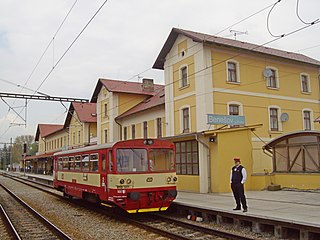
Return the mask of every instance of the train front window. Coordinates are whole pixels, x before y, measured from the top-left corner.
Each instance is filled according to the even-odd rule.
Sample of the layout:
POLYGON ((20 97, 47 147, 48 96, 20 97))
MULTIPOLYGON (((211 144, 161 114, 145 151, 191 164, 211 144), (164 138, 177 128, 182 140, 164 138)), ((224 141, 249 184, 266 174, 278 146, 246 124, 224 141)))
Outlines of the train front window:
POLYGON ((147 150, 145 149, 136 149, 130 148, 132 149, 117 149, 116 151, 117 171, 120 172, 143 172, 147 171, 148 167, 147 162, 147 150))
POLYGON ((155 172, 162 171, 171 171, 175 169, 174 159, 174 155, 173 150, 169 149, 151 149, 149 154, 149 158, 150 170, 155 172))

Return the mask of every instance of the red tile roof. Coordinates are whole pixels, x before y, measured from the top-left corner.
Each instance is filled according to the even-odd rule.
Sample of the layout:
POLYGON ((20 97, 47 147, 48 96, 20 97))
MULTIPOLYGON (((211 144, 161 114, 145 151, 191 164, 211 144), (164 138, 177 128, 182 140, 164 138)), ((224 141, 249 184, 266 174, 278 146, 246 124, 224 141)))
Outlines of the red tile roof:
POLYGON ((120 115, 115 118, 117 119, 121 119, 133 114, 147 110, 160 105, 165 104, 165 97, 164 86, 162 86, 157 92, 155 95, 146 99, 137 105, 120 115))
POLYGON ((91 99, 91 102, 97 102, 98 95, 103 85, 109 92, 118 92, 123 93, 138 94, 152 96, 157 93, 157 89, 158 91, 163 85, 154 84, 154 91, 144 91, 142 87, 142 83, 132 82, 119 80, 103 79, 99 79, 99 80, 94 91, 93 95, 91 99))
POLYGON ((70 122, 74 112, 76 112, 80 122, 85 123, 96 123, 97 121, 96 107, 96 103, 84 103, 72 102, 70 105, 67 116, 65 122, 64 127, 68 127, 70 124, 70 122))
POLYGON ((63 129, 64 127, 64 125, 50 124, 38 124, 35 140, 38 141, 40 136, 42 137, 46 137, 50 135, 63 129))
POLYGON ((179 34, 185 35, 185 36, 190 38, 196 42, 200 42, 210 44, 215 44, 230 47, 236 48, 258 53, 266 54, 283 58, 301 62, 310 64, 320 66, 320 61, 314 59, 301 54, 290 52, 280 50, 261 46, 245 42, 215 36, 186 30, 175 28, 173 28, 170 33, 165 43, 154 64, 152 68, 159 69, 164 69, 164 64, 166 56, 171 49, 173 45, 179 34))

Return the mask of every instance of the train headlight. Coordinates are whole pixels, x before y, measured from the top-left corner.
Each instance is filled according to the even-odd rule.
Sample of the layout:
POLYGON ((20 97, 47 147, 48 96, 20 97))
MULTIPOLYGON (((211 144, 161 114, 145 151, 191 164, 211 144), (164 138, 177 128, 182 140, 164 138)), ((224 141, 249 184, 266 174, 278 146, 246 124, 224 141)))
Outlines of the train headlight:
POLYGON ((120 182, 119 180, 120 184, 124 184, 125 180, 124 179, 120 179, 120 182))
POLYGON ((170 182, 171 181, 171 177, 167 177, 167 182, 170 182))
POLYGON ((176 182, 177 181, 177 177, 173 177, 173 181, 176 182))
POLYGON ((132 180, 131 179, 127 179, 126 182, 127 184, 131 184, 132 180))

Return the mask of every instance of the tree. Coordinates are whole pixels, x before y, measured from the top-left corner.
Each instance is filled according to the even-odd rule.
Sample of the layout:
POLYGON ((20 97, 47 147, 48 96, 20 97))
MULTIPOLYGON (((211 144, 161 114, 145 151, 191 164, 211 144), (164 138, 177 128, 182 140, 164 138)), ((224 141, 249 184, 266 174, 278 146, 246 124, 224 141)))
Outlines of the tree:
POLYGON ((6 168, 10 163, 10 148, 9 150, 7 146, 5 143, 2 149, 0 149, 0 169, 6 169, 6 168))
POLYGON ((26 154, 29 155, 35 155, 38 149, 37 150, 37 145, 34 141, 34 137, 31 135, 23 135, 15 138, 13 145, 12 157, 13 163, 19 163, 22 159, 23 153, 24 155, 23 149, 24 151, 24 144, 26 144, 26 150, 27 150, 26 154))

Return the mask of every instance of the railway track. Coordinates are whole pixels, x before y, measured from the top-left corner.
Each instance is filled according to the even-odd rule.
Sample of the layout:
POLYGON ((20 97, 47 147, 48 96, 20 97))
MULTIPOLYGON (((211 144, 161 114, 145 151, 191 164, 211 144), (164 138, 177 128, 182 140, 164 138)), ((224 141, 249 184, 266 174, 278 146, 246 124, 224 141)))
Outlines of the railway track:
POLYGON ((2 206, 3 212, 2 219, 6 219, 7 223, 6 226, 10 225, 12 229, 8 231, 9 227, 6 227, 8 234, 12 235, 7 239, 60 239, 67 240, 72 239, 64 233, 40 214, 12 192, 0 183, 0 198, 2 206))
MULTIPOLYGON (((204 240, 209 239, 254 239, 252 238, 243 236, 235 234, 217 230, 210 228, 204 227, 194 224, 185 222, 170 218, 167 218, 163 216, 152 214, 136 214, 132 215, 128 214, 124 214, 121 212, 115 212, 108 208, 104 208, 100 206, 89 204, 87 202, 77 201, 76 199, 76 204, 81 206, 85 208, 89 208, 96 212, 100 213, 104 216, 109 216, 109 217, 128 224, 133 225, 146 230, 171 239, 200 239, 204 240)), ((60 197, 65 200, 71 202, 65 198, 63 198, 59 192, 55 194, 53 190, 52 192, 52 187, 44 186, 41 183, 40 186, 36 183, 32 181, 28 180, 27 181, 10 176, 5 176, 17 181, 18 181, 27 185, 48 193, 52 195, 60 197)))

